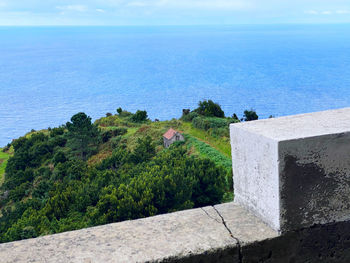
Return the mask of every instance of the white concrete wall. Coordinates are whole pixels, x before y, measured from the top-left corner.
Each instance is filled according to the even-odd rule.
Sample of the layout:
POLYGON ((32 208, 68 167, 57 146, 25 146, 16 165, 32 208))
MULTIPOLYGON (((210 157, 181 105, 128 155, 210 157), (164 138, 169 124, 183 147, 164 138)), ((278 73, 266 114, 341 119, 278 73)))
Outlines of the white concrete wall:
POLYGON ((232 150, 234 191, 235 201, 256 214, 276 230, 280 230, 280 223, 279 216, 280 212, 279 195, 279 186, 278 167, 276 166, 278 159, 278 145, 276 141, 241 129, 235 125, 231 125, 230 135, 231 139, 232 150))
POLYGON ((235 201, 241 204, 253 212, 270 225, 273 229, 284 232, 303 228, 317 224, 323 224, 342 221, 350 219, 350 108, 264 120, 234 124, 230 124, 234 181, 235 201))

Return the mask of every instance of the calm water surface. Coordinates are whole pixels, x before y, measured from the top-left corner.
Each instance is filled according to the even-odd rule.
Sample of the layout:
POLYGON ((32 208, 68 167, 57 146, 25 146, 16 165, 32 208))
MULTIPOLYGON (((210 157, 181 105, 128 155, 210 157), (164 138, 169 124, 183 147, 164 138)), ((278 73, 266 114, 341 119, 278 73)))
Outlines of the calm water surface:
POLYGON ((95 119, 108 112, 114 113, 119 106, 132 112, 142 108, 148 111, 150 118, 167 119, 180 117, 183 108, 194 108, 199 100, 211 99, 220 103, 228 116, 237 113, 240 117, 245 108, 254 108, 261 117, 278 116, 350 106, 350 25, 295 25, 291 26, 233 26, 211 27, 19 27, 0 27, 0 147, 31 130, 57 126, 68 121, 73 114, 83 111, 95 119))

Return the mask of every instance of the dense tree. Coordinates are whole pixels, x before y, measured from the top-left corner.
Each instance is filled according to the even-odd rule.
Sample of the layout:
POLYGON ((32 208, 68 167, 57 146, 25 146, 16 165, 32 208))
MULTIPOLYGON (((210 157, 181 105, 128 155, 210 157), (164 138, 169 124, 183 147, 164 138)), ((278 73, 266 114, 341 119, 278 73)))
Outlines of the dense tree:
POLYGON ((155 147, 154 145, 151 137, 147 136, 146 138, 142 139, 138 139, 138 144, 134 151, 130 156, 131 159, 135 164, 144 162, 145 161, 149 161, 155 154, 155 147))
POLYGON ((194 110, 196 112, 201 115, 202 115, 210 117, 217 117, 221 118, 225 117, 224 112, 219 104, 215 103, 211 100, 203 100, 205 101, 200 101, 198 104, 198 108, 194 110))
POLYGON ((249 121, 258 120, 258 116, 256 112, 257 111, 255 111, 251 109, 252 110, 245 110, 244 113, 243 120, 245 121, 249 121))
POLYGON ((50 130, 50 137, 55 137, 61 135, 63 135, 65 131, 65 128, 63 127, 57 127, 59 128, 54 128, 50 130))
POLYGON ((183 111, 182 116, 186 116, 187 115, 191 112, 190 109, 184 109, 183 108, 182 113, 183 111))
POLYGON ((134 122, 141 122, 146 121, 148 116, 146 111, 142 111, 139 110, 138 109, 136 113, 132 115, 131 120, 134 122))
POLYGON ((236 114, 235 112, 232 116, 232 119, 235 121, 239 122, 239 119, 237 115, 236 114))
POLYGON ((190 114, 182 115, 181 119, 184 121, 189 122, 190 122, 195 118, 200 116, 197 112, 193 111, 193 112, 188 113, 190 114))
POLYGON ((59 151, 54 155, 54 156, 53 160, 54 164, 63 163, 66 161, 67 161, 67 159, 64 153, 65 152, 59 151))
POLYGON ((71 150, 72 155, 77 157, 82 160, 86 160, 89 156, 95 152, 98 144, 99 135, 99 131, 96 125, 92 124, 91 120, 92 119, 82 112, 75 115, 71 118, 71 122, 67 122, 66 126, 68 130, 67 135, 68 140, 67 142, 68 146, 71 150))

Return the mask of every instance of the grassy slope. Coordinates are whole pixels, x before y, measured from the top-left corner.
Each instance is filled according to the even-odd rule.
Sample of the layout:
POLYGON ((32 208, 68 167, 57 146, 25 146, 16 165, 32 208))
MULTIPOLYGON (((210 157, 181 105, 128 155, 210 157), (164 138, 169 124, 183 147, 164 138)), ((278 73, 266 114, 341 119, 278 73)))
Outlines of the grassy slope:
POLYGON ((5 170, 6 166, 8 160, 12 154, 12 147, 9 152, 4 152, 3 153, 2 148, 0 148, 0 186, 3 183, 5 170))
MULTIPOLYGON (((185 136, 192 153, 204 157, 208 157, 218 164, 229 170, 231 167, 231 149, 228 137, 216 138, 210 135, 205 131, 193 127, 192 123, 174 119, 173 120, 157 122, 149 122, 142 124, 130 123, 125 118, 121 118, 115 115, 108 117, 104 117, 97 121, 97 122, 103 130, 113 129, 117 127, 123 127, 128 129, 128 133, 123 136, 123 140, 127 143, 128 148, 131 150, 136 146, 138 138, 146 136, 150 136, 158 146, 157 149, 162 151, 162 134, 166 132, 169 128, 173 128, 182 132, 185 136)), ((100 152, 90 163, 95 163, 105 158, 112 153, 112 149, 110 143, 107 143, 101 147, 100 152)))
MULTIPOLYGON (((174 119, 169 121, 153 122, 148 122, 144 124, 139 124, 131 123, 115 115, 110 117, 104 117, 99 120, 100 127, 104 130, 112 129, 116 127, 124 127, 128 129, 128 133, 123 136, 123 140, 127 142, 128 147, 131 151, 137 144, 137 139, 146 136, 151 136, 158 146, 157 149, 162 151, 162 134, 170 128, 176 129, 180 131, 185 135, 188 147, 191 148, 191 152, 200 156, 210 158, 217 164, 222 166, 228 171, 231 167, 231 150, 229 140, 230 139, 225 137, 221 138, 214 138, 204 131, 193 127, 192 123, 174 119)), ((89 161, 89 164, 98 163, 112 154, 113 147, 110 141, 101 146, 98 154, 94 155, 89 161)), ((3 180, 3 176, 8 158, 11 156, 11 153, 3 153, 1 150, 0 155, 0 160, 3 160, 0 166, 0 186, 3 180)), ((32 133, 30 133, 25 136, 28 136, 32 133)), ((46 129, 44 132, 48 133, 46 129)))
POLYGON ((232 164, 231 159, 217 149, 195 137, 191 135, 185 134, 185 137, 190 147, 195 147, 196 150, 200 156, 209 158, 217 164, 223 166, 226 170, 230 171, 232 164))
MULTIPOLYGON (((222 166, 228 173, 227 181, 230 176, 232 180, 231 171, 232 166, 231 153, 229 138, 226 137, 216 138, 210 135, 205 131, 193 127, 192 123, 174 119, 170 121, 154 122, 143 125, 132 132, 132 136, 131 137, 128 131, 129 136, 127 141, 128 143, 128 148, 132 148, 140 135, 144 136, 147 135, 151 136, 156 143, 160 146, 157 147, 158 151, 163 149, 162 142, 162 134, 166 132, 169 128, 173 128, 183 133, 185 137, 187 147, 189 148, 191 153, 202 157, 206 157, 212 160, 218 165, 222 166)), ((232 190, 226 193, 222 202, 229 202, 233 200, 233 193, 232 190)), ((232 182, 228 181, 228 184, 232 186, 232 182)))
POLYGON ((211 136, 206 132, 202 130, 193 127, 191 123, 187 122, 182 122, 182 124, 179 128, 185 133, 183 134, 188 134, 205 143, 212 147, 225 156, 229 159, 231 159, 231 152, 230 143, 228 138, 220 138, 218 139, 211 136))

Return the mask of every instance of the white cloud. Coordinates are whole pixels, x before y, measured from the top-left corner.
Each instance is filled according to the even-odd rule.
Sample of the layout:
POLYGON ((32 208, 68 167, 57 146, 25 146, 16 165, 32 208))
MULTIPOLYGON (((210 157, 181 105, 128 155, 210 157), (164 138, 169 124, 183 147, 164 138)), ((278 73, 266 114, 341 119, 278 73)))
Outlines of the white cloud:
POLYGON ((291 1, 271 0, 83 0, 0 0, 0 21, 11 21, 15 24, 21 23, 26 24, 39 23, 39 17, 48 17, 47 21, 41 23, 53 23, 57 19, 56 23, 73 24, 92 24, 97 23, 106 24, 208 24, 265 23, 298 23, 310 22, 314 23, 323 22, 350 22, 350 0, 295 0, 291 1), (17 12, 28 12, 27 16, 20 17, 17 12))
POLYGON ((337 10, 336 13, 339 14, 350 14, 350 10, 337 10))
POLYGON ((71 11, 76 12, 84 12, 88 11, 88 10, 87 6, 83 5, 68 5, 66 6, 56 6, 56 9, 58 9, 62 11, 63 12, 71 11))
POLYGON ((348 10, 338 10, 334 12, 335 11, 331 11, 327 10, 323 11, 310 10, 308 11, 303 12, 306 14, 313 15, 325 15, 342 14, 350 14, 350 11, 348 10))

